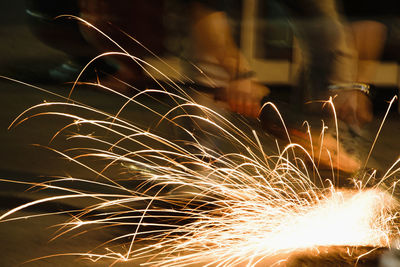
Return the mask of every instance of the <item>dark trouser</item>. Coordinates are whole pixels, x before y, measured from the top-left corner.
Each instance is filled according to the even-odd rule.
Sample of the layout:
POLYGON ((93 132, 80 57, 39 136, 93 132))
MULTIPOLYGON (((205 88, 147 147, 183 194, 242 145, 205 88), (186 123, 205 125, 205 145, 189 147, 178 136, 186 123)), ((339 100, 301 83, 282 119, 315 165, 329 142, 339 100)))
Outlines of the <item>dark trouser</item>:
POLYGON ((301 105, 305 102, 315 100, 326 99, 328 85, 340 83, 341 84, 354 82, 356 71, 356 51, 349 46, 345 28, 338 13, 335 0, 279 0, 287 10, 294 29, 295 34, 299 42, 303 56, 303 64, 299 82, 298 90, 293 94, 296 104, 301 105))

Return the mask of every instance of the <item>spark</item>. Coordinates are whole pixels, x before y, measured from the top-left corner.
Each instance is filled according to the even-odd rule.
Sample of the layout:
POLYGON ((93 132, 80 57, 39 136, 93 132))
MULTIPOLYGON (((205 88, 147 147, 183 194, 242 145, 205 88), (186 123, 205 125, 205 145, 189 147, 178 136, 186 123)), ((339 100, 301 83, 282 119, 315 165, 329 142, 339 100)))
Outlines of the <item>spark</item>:
POLYGON ((14 123, 19 124, 27 118, 49 115, 70 118, 72 122, 56 132, 52 140, 75 125, 83 126, 93 126, 115 137, 114 141, 103 140, 98 134, 75 134, 67 139, 82 139, 92 142, 91 146, 72 148, 62 152, 54 150, 65 158, 85 167, 101 178, 102 182, 69 177, 56 179, 35 186, 51 190, 62 191, 66 193, 33 201, 10 210, 0 217, 1 221, 16 220, 18 211, 41 203, 63 199, 83 198, 93 200, 94 204, 75 212, 69 221, 61 225, 55 238, 59 238, 68 233, 84 227, 115 227, 132 226, 132 232, 114 238, 103 245, 127 242, 127 250, 104 247, 104 253, 67 253, 63 255, 79 255, 97 261, 101 259, 113 259, 117 262, 135 260, 145 257, 151 259, 145 264, 159 266, 186 266, 195 263, 214 264, 222 266, 245 264, 251 266, 265 259, 305 249, 315 249, 322 246, 358 246, 389 247, 393 236, 397 235, 395 208, 397 204, 392 195, 378 188, 365 189, 362 185, 352 190, 339 190, 332 185, 324 188, 318 187, 300 165, 291 163, 289 151, 302 147, 292 143, 275 156, 267 155, 257 134, 252 130, 252 137, 214 111, 187 100, 182 106, 197 107, 205 116, 191 114, 171 115, 177 107, 160 116, 160 120, 166 120, 176 126, 176 119, 182 116, 207 123, 236 146, 241 147, 241 153, 223 153, 203 145, 197 136, 191 135, 192 141, 185 141, 184 145, 141 128, 121 118, 75 103, 53 103, 39 104, 21 116, 14 123), (73 106, 82 110, 90 110, 114 121, 87 118, 80 115, 49 111, 30 114, 35 108, 59 108, 59 106, 73 106), (132 179, 144 181, 136 188, 129 188, 106 174, 107 169, 116 167, 132 172, 132 179), (85 192, 56 185, 66 181, 71 181, 98 185, 120 193, 85 192), (82 162, 86 158, 100 158, 106 161, 102 169, 96 169, 82 162), (150 222, 146 220, 155 216, 168 221, 150 222), (188 150, 187 144, 196 148, 196 152, 188 150), (130 151, 130 143, 140 147, 130 151), (142 244, 145 239, 148 244, 137 247, 136 243, 142 244))
MULTIPOLYGON (((392 242, 398 235, 398 205, 394 195, 397 183, 385 189, 383 181, 394 175, 400 160, 396 161, 377 185, 366 187, 371 177, 362 180, 354 178, 354 189, 337 189, 334 181, 326 183, 318 170, 318 164, 322 149, 310 155, 305 148, 293 142, 276 106, 269 102, 281 119, 290 144, 275 154, 268 154, 263 144, 262 136, 253 129, 249 133, 214 110, 196 103, 185 91, 172 81, 174 93, 164 89, 147 89, 129 98, 120 94, 125 102, 117 114, 110 114, 79 102, 71 101, 72 92, 79 84, 78 80, 74 83, 69 95, 61 102, 45 102, 29 108, 13 121, 11 128, 40 116, 60 116, 72 121, 52 135, 51 143, 71 132, 79 132, 65 137, 69 140, 85 140, 86 147, 72 147, 64 151, 48 148, 96 175, 96 180, 71 177, 58 177, 47 182, 26 184, 52 192, 57 195, 33 201, 12 209, 0 216, 0 223, 41 216, 50 216, 50 213, 19 216, 21 210, 47 202, 76 199, 86 199, 87 206, 69 211, 71 219, 60 225, 53 239, 72 233, 80 234, 80 229, 99 229, 129 227, 129 231, 100 244, 90 252, 78 252, 44 256, 35 260, 56 256, 80 256, 93 261, 110 260, 114 263, 141 260, 143 265, 156 266, 189 266, 195 263, 207 266, 234 266, 238 265, 255 266, 265 260, 272 259, 277 264, 284 261, 290 253, 328 246, 367 247, 390 247, 392 242), (121 117, 121 112, 128 104, 140 107, 158 118, 157 127, 142 126, 121 117), (174 106, 164 112, 154 110, 137 99, 145 95, 154 100, 160 94, 173 99, 174 106), (215 136, 229 143, 234 151, 226 152, 204 142, 215 136), (174 138, 157 130, 163 123, 185 135, 185 139, 174 138), (93 192, 64 185, 71 181, 85 188, 89 185, 96 186, 98 191, 93 192), (191 121, 194 126, 201 126, 199 135, 186 127, 182 120, 191 121), (305 159, 313 163, 313 177, 308 171, 305 159), (131 175, 124 180, 117 178, 117 171, 131 175), (94 163, 88 159, 101 159, 102 164, 94 163), (72 113, 60 112, 66 108, 72 109, 72 113), (84 134, 86 127, 90 133, 84 134)), ((114 54, 127 56, 142 66, 149 63, 130 55, 118 45, 121 52, 108 52, 98 57, 114 54)), ((317 142, 308 130, 311 147, 317 142)), ((325 128, 323 124, 323 130, 318 138, 322 144, 325 128)), ((327 103, 333 105, 331 98, 327 103)), ((3 182, 22 182, 1 180, 3 182)), ((338 156, 336 165, 340 164, 338 156)))

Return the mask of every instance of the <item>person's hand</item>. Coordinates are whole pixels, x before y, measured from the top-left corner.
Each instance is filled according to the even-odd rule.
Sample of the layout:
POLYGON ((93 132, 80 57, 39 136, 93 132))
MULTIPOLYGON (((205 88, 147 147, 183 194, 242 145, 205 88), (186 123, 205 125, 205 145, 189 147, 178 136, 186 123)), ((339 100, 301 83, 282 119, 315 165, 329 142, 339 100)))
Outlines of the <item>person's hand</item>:
POLYGON ((372 121, 373 117, 372 104, 368 96, 362 92, 357 90, 344 90, 342 91, 338 90, 334 93, 338 95, 333 100, 338 118, 351 126, 356 127, 360 127, 367 123, 372 121))
POLYGON ((238 79, 230 82, 225 89, 225 95, 224 97, 232 111, 248 116, 253 117, 257 117, 259 113, 261 106, 261 101, 264 97, 270 93, 269 88, 265 86, 250 79, 238 79))

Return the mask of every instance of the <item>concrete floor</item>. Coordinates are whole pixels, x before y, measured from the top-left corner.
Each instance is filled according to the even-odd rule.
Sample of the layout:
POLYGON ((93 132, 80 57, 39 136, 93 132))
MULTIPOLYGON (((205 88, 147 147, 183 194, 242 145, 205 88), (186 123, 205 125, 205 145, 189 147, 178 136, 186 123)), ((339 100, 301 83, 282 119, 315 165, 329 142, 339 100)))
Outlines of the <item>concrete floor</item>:
MULTIPOLYGON (((70 175, 76 177, 88 177, 92 174, 68 162, 53 152, 30 144, 38 144, 46 146, 55 130, 61 128, 67 121, 63 119, 33 119, 11 130, 7 129, 11 122, 22 112, 33 105, 46 101, 60 100, 40 90, 5 79, 0 79, 0 106, 1 110, 0 117, 0 179, 31 181, 38 181, 52 175, 70 175)), ((21 5, 17 4, 13 8, 7 7, 10 13, 14 12, 15 17, 9 16, 2 20, 0 26, 0 75, 18 79, 63 95, 67 95, 71 86, 49 81, 46 77, 48 70, 64 61, 67 57, 63 53, 45 46, 32 35, 23 20, 23 13, 21 5)), ((48 227, 67 220, 69 216, 56 216, 0 223, 0 266, 16 266, 27 260, 55 253, 67 252, 76 249, 77 243, 80 251, 90 250, 97 241, 109 238, 112 233, 102 232, 92 233, 82 239, 60 239, 54 242, 47 242, 56 229, 48 227)), ((393 162, 398 158, 400 150, 400 123, 398 114, 393 110, 383 128, 373 153, 368 165, 383 171, 390 167, 393 162)), ((47 192, 26 192, 27 185, 18 185, 6 182, 0 182, 0 214, 24 202, 46 196, 47 192)), ((115 113, 119 108, 122 99, 102 92, 94 90, 81 90, 74 94, 75 98, 103 110, 115 113)), ((86 261, 78 261, 73 257, 57 257, 28 263, 27 266, 106 266, 110 262, 104 261, 93 263, 86 261)), ((364 158, 379 126, 383 113, 377 112, 375 121, 366 128, 365 143, 360 149, 360 153, 364 158)), ((140 110, 130 109, 123 116, 144 125, 148 120, 140 110)), ((269 151, 274 150, 274 141, 270 138, 265 144, 269 151)), ((37 213, 36 209, 19 214, 24 217, 37 213)), ((56 143, 57 149, 67 148, 68 143, 56 143)), ((373 104, 385 106, 380 101, 373 104)), ((81 205, 75 202, 71 205, 81 205)))

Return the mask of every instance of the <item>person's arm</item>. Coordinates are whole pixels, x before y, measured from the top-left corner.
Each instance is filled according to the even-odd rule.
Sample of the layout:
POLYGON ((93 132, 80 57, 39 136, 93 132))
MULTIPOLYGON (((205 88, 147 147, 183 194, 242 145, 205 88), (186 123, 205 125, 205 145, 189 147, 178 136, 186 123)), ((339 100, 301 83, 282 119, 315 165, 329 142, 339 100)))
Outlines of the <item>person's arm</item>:
POLYGON ((227 16, 224 12, 211 9, 199 3, 194 3, 193 8, 193 20, 192 33, 196 52, 202 54, 206 54, 214 56, 217 60, 219 65, 228 73, 230 80, 228 85, 225 89, 225 99, 233 111, 246 115, 256 117, 259 112, 261 99, 269 93, 269 89, 253 80, 253 73, 248 62, 235 44, 227 16))

